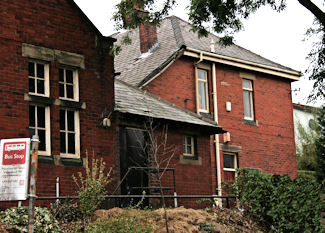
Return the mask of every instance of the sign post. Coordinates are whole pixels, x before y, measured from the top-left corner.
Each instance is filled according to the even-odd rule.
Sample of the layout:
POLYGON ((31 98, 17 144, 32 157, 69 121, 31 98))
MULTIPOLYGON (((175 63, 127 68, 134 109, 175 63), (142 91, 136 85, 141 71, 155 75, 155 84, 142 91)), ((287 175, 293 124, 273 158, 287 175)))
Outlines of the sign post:
POLYGON ((29 200, 28 219, 28 231, 29 233, 33 233, 34 231, 34 207, 36 196, 36 183, 37 177, 38 157, 38 151, 39 143, 38 136, 34 135, 32 139, 32 149, 31 160, 30 179, 30 183, 29 200))
POLYGON ((27 198, 28 176, 29 166, 30 140, 29 138, 19 138, 17 139, 5 139, 1 140, 0 145, 0 201, 19 201, 28 199, 27 198))

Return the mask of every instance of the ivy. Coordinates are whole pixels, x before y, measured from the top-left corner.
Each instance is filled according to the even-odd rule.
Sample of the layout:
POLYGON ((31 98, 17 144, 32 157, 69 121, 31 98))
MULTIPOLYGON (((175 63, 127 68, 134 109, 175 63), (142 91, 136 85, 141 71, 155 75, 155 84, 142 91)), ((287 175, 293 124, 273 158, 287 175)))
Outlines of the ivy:
POLYGON ((259 223, 265 226, 269 232, 322 232, 320 213, 323 204, 320 198, 321 187, 316 181, 309 179, 298 178, 292 181, 288 175, 275 175, 265 174, 254 171, 250 171, 243 169, 239 169, 237 178, 234 183, 230 185, 231 193, 239 196, 241 208, 243 208, 245 213, 259 223))

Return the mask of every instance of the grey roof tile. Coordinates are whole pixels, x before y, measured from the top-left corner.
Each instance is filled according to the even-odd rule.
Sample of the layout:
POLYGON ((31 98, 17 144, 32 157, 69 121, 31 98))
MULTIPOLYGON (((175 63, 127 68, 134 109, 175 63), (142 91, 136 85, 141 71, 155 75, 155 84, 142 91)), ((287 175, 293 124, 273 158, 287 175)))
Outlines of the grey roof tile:
MULTIPOLYGON (((114 35, 119 43, 128 32, 129 36, 132 40, 132 44, 123 46, 120 54, 115 57, 115 70, 121 73, 117 78, 129 84, 136 86, 143 84, 143 80, 147 79, 157 68, 166 65, 166 61, 169 59, 184 46, 208 52, 210 52, 210 43, 212 38, 216 42, 220 39, 216 35, 210 34, 206 37, 199 38, 198 35, 191 30, 191 25, 187 22, 175 16, 172 16, 165 18, 157 29, 158 35, 158 46, 153 50, 151 54, 145 57, 140 57, 139 33, 138 29, 116 35, 114 35)), ((289 71, 296 71, 292 69, 269 60, 248 50, 234 44, 226 47, 220 46, 217 42, 215 46, 216 54, 239 59, 286 70, 289 71)))
POLYGON ((189 112, 166 101, 159 98, 149 93, 147 93, 139 89, 126 84, 120 81, 116 80, 115 83, 115 111, 150 117, 160 119, 170 120, 178 122, 182 122, 202 126, 213 127, 222 132, 221 127, 216 124, 216 123, 191 112, 189 112))

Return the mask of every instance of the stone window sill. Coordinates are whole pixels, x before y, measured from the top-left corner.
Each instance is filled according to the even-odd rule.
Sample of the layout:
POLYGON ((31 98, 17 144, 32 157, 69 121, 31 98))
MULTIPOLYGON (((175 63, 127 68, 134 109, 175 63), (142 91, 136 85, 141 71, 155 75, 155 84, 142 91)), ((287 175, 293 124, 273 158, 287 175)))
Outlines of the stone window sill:
POLYGON ((202 157, 198 156, 200 157, 194 157, 184 156, 183 154, 181 155, 180 156, 180 164, 189 165, 194 165, 201 166, 202 164, 202 157))

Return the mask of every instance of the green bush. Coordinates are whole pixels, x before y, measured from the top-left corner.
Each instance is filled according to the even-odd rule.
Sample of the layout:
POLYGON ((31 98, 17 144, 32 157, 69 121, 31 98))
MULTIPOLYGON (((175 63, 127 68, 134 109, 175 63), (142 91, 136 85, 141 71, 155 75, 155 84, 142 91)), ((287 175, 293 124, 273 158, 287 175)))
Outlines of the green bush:
POLYGON ((266 174, 240 169, 237 177, 235 183, 231 185, 231 190, 232 194, 238 195, 240 200, 240 205, 249 216, 259 223, 265 226, 269 232, 322 232, 320 213, 323 204, 320 198, 320 186, 316 181, 309 179, 298 178, 293 181, 286 175, 283 176, 266 174))
POLYGON ((312 179, 316 180, 316 173, 315 171, 305 170, 298 170, 298 177, 301 178, 312 179))
POLYGON ((154 232, 157 227, 154 223, 154 221, 149 218, 153 217, 151 211, 139 210, 134 211, 130 210, 125 210, 116 217, 114 217, 107 219, 103 219, 95 221, 86 228, 86 232, 93 233, 112 233, 110 232, 119 233, 149 233, 154 232))
POLYGON ((92 164, 90 168, 87 162, 86 167, 86 173, 84 177, 80 171, 77 177, 73 176, 73 179, 77 186, 79 190, 77 191, 79 198, 80 203, 80 207, 84 217, 84 221, 88 221, 90 217, 94 214, 95 210, 98 208, 105 198, 107 192, 106 188, 110 180, 109 176, 111 172, 105 173, 105 162, 101 159, 100 161, 96 159, 92 159, 92 164))
MULTIPOLYGON (((0 213, 0 221, 8 224, 12 230, 20 232, 28 232, 28 207, 17 207, 15 208, 11 208, 4 211, 0 213)), ((40 207, 35 207, 34 231, 34 232, 45 233, 57 233, 61 232, 61 230, 56 219, 53 216, 48 209, 40 207)))

